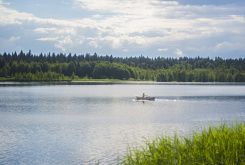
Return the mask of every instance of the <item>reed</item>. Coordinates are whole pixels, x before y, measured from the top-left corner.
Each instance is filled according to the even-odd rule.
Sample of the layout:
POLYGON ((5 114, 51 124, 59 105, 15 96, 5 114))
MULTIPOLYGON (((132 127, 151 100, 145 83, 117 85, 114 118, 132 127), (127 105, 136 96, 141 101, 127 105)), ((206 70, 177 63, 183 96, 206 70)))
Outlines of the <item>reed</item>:
POLYGON ((231 126, 224 124, 220 126, 211 126, 205 129, 201 132, 194 132, 191 136, 185 137, 180 137, 176 135, 173 138, 169 137, 162 137, 150 142, 146 142, 145 146, 139 150, 139 148, 129 149, 128 153, 122 160, 121 164, 126 165, 157 165, 161 164, 166 165, 227 165, 241 165, 245 164, 245 123, 238 123, 231 126))

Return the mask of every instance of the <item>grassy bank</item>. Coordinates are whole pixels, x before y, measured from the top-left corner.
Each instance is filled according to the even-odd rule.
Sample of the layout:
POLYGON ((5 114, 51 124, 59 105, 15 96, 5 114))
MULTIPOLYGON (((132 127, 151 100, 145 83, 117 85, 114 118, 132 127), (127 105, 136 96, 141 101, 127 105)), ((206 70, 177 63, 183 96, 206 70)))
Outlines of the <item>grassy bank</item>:
POLYGON ((155 140, 151 142, 147 142, 145 147, 140 149, 131 149, 128 153, 124 158, 122 164, 127 165, 153 165, 157 164, 170 165, 177 165, 175 164, 184 165, 207 165, 240 165, 238 164, 245 165, 245 124, 243 123, 241 124, 236 124, 232 126, 223 125, 218 127, 210 127, 206 129, 199 133, 193 133, 193 135, 189 137, 181 137, 175 136, 174 138, 166 137, 160 138, 155 140))
POLYGON ((95 85, 114 84, 123 84, 142 85, 245 85, 245 82, 178 82, 174 81, 170 82, 165 82, 147 81, 143 81, 131 79, 127 80, 111 79, 103 79, 83 78, 77 78, 72 79, 68 77, 64 77, 63 79, 43 80, 23 80, 21 81, 16 79, 12 77, 4 78, 6 77, 0 77, 0 86, 3 85, 46 85, 44 84, 53 85, 51 84, 58 85, 95 85))

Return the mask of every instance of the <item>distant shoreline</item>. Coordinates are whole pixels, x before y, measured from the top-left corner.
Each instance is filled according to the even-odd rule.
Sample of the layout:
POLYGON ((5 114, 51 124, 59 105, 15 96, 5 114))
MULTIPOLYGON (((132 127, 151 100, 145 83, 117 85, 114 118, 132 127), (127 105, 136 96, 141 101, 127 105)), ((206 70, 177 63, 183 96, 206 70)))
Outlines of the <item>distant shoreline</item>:
POLYGON ((245 85, 245 82, 166 82, 146 81, 140 81, 120 80, 101 80, 95 79, 97 80, 83 80, 75 81, 77 80, 71 81, 26 81, 0 81, 0 86, 25 86, 46 85, 121 85, 119 84, 124 85, 245 85))

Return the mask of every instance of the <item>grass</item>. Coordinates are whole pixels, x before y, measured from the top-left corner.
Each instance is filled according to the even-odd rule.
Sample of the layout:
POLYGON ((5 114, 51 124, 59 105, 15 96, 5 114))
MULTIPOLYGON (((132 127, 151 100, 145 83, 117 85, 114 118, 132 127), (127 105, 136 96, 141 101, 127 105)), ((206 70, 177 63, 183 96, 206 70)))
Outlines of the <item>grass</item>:
POLYGON ((61 79, 57 79, 59 80, 53 79, 55 80, 28 80, 24 81, 15 80, 15 78, 13 77, 0 77, 0 82, 25 82, 29 83, 33 82, 48 83, 62 84, 77 85, 89 84, 93 85, 100 84, 151 84, 155 82, 151 81, 143 81, 132 79, 127 80, 113 79, 102 79, 86 78, 80 78, 76 76, 74 78, 70 78, 70 77, 65 76, 61 79))
POLYGON ((205 129, 200 133, 194 132, 192 136, 186 137, 178 137, 176 134, 173 138, 169 137, 162 137, 150 142, 146 142, 145 148, 137 149, 130 149, 125 157, 123 158, 122 163, 124 165, 245 165, 245 126, 244 122, 239 124, 235 124, 231 126, 224 124, 220 126, 212 127, 205 129))
POLYGON ((0 81, 14 81, 14 78, 10 77, 0 77, 0 81))

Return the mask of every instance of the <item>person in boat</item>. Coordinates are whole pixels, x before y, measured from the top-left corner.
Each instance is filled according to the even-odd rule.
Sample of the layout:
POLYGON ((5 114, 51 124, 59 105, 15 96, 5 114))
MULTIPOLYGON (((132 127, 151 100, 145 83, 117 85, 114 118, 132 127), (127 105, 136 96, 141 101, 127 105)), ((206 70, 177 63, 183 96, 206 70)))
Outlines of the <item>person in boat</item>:
POLYGON ((146 100, 155 101, 155 97, 152 97, 148 96, 144 93, 143 92, 142 97, 139 96, 138 98, 136 95, 136 100, 144 100, 142 101, 146 100))

